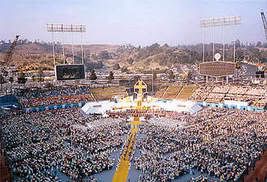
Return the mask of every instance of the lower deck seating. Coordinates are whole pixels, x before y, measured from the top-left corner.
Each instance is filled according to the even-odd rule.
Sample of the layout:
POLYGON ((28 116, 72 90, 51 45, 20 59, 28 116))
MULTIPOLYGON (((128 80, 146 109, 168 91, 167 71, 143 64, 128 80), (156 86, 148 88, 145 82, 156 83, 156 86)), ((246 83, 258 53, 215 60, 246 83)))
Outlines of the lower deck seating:
POLYGON ((127 95, 126 88, 127 87, 105 87, 101 88, 97 88, 91 89, 92 94, 93 94, 97 101, 98 100, 106 100, 110 99, 115 96, 125 96, 127 95))
POLYGON ((187 100, 192 96, 194 92, 197 88, 197 86, 195 85, 184 85, 181 90, 179 94, 178 94, 176 98, 179 99, 183 100, 187 100))

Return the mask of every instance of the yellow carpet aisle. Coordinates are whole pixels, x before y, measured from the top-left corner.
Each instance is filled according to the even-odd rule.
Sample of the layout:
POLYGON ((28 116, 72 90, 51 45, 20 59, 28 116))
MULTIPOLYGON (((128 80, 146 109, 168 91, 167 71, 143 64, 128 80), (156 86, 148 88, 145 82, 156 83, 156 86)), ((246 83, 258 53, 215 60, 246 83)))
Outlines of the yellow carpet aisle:
POLYGON ((124 146, 122 153, 120 157, 118 166, 113 177, 113 182, 126 182, 127 180, 130 167, 130 161, 132 156, 134 152, 134 148, 136 141, 136 136, 138 132, 138 126, 141 122, 139 117, 134 117, 134 119, 131 123, 131 131, 124 146))

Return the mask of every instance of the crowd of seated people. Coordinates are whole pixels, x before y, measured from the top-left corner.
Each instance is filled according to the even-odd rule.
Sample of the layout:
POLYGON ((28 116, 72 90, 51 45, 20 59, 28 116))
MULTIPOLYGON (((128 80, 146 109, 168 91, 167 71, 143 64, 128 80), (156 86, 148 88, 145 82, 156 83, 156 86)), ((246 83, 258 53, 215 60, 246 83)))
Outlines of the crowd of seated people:
POLYGON ((90 89, 89 86, 67 86, 63 87, 55 87, 44 89, 32 89, 18 90, 15 94, 16 96, 20 98, 20 100, 21 104, 25 107, 44 106, 59 104, 70 103, 77 103, 83 101, 88 101, 93 100, 93 99, 90 93, 90 89))
POLYGON ((248 90, 253 89, 245 85, 244 86, 240 85, 242 86, 232 86, 230 87, 228 92, 224 92, 226 93, 238 95, 241 95, 248 94, 248 90))
MULTIPOLYGON (((266 147, 267 141, 267 112, 259 113, 237 110, 206 108, 195 115, 183 113, 176 115, 171 118, 151 118, 141 124, 139 134, 143 137, 137 141, 135 148, 139 150, 141 155, 133 159, 132 165, 140 172, 139 181, 168 181, 190 173, 190 171, 195 170, 206 176, 223 181, 235 181, 240 180, 250 167, 254 165, 266 147), (169 121, 170 126, 166 125, 169 121)), ((74 181, 86 180, 97 181, 92 175, 113 168, 115 160, 111 158, 111 154, 115 151, 121 150, 126 137, 130 130, 130 126, 126 123, 125 119, 103 118, 99 116, 85 117, 78 108, 61 110, 39 112, 27 114, 23 113, 1 118, 2 124, 2 140, 4 144, 7 158, 13 173, 17 181, 58 181, 65 177, 74 181)))
POLYGON ((59 104, 74 103, 78 103, 84 101, 92 101, 94 100, 91 94, 80 94, 80 95, 62 96, 49 97, 41 98, 25 99, 21 99, 20 101, 23 106, 27 108, 29 107, 42 106, 46 106, 59 104))
POLYGON ((214 93, 227 93, 229 90, 230 86, 228 85, 221 85, 214 87, 212 91, 214 93))
POLYGON ((195 116, 189 116, 177 119, 177 123, 184 122, 188 122, 188 126, 184 126, 184 128, 178 128, 161 127, 154 122, 148 122, 142 125, 140 131, 145 137, 137 143, 137 148, 141 150, 141 155, 134 159, 134 165, 136 169, 141 171, 140 181, 168 181, 188 173, 192 170, 200 171, 204 175, 218 179, 218 181, 237 181, 241 179, 244 174, 248 171, 249 167, 254 165, 267 145, 267 113, 255 113, 246 111, 219 109, 205 109, 195 116))
POLYGON ((242 85, 219 85, 211 84, 212 83, 208 84, 200 85, 199 87, 194 93, 190 99, 200 101, 216 102, 220 102, 224 100, 231 100, 249 102, 253 102, 257 100, 261 99, 267 96, 267 89, 262 86, 242 85))
POLYGON ((216 102, 216 103, 220 102, 224 99, 225 95, 226 94, 216 93, 210 93, 207 97, 205 101, 210 102, 216 102))
POLYGON ((43 89, 45 88, 39 89, 41 88, 31 88, 19 90, 16 90, 14 94, 19 97, 24 98, 30 99, 34 98, 38 98, 51 97, 62 95, 77 95, 87 93, 89 93, 90 89, 90 87, 88 86, 83 86, 85 85, 77 86, 73 85, 71 86, 57 86, 49 88, 43 89))
POLYGON ((114 166, 114 159, 111 158, 111 153, 121 147, 124 141, 125 136, 130 129, 122 119, 102 118, 98 116, 90 117, 83 116, 78 109, 61 110, 40 112, 28 114, 24 113, 17 115, 11 115, 1 118, 2 126, 2 138, 5 148, 5 152, 14 177, 18 181, 61 181, 64 176, 69 180, 76 181, 83 179, 90 181, 97 181, 92 175, 111 168, 114 166))
POLYGON ((206 84, 204 85, 199 85, 198 87, 193 94, 190 99, 193 100, 200 101, 204 101, 208 96, 212 89, 213 91, 214 87, 215 86, 206 84))

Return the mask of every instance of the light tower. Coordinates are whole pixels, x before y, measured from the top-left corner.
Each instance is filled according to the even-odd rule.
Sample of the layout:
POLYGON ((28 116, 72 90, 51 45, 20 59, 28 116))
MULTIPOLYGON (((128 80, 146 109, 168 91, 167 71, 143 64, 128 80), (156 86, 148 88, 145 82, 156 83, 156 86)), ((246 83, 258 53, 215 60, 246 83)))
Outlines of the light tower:
POLYGON ((267 40, 267 22, 264 12, 261 12, 261 16, 263 23, 263 27, 264 27, 266 42, 267 40))
MULTIPOLYGON (((56 65, 55 48, 54 32, 55 33, 61 33, 68 32, 72 34, 72 45, 71 43, 72 50, 72 54, 73 64, 74 62, 74 54, 73 37, 73 33, 80 33, 81 35, 81 60, 82 64, 84 64, 84 60, 83 45, 83 33, 86 32, 86 26, 84 25, 79 25, 67 24, 69 25, 63 24, 47 24, 47 31, 50 32, 51 32, 52 38, 52 42, 53 46, 52 50, 53 54, 54 66, 56 65)), ((65 57, 64 45, 64 41, 63 44, 63 57, 65 57)))
MULTIPOLYGON (((215 17, 200 20, 200 26, 202 29, 204 34, 204 30, 207 29, 211 29, 212 43, 212 51, 213 55, 212 56, 214 61, 215 51, 215 34, 214 36, 215 27, 221 27, 222 34, 223 38, 223 48, 222 59, 224 62, 225 58, 225 42, 224 38, 225 28, 227 26, 233 26, 241 24, 241 17, 239 16, 230 16, 226 17, 219 17, 213 18, 215 17)), ((205 34, 204 36, 203 34, 202 51, 202 60, 204 63, 205 59, 205 34)), ((235 42, 234 44, 234 61, 235 59, 235 42)))

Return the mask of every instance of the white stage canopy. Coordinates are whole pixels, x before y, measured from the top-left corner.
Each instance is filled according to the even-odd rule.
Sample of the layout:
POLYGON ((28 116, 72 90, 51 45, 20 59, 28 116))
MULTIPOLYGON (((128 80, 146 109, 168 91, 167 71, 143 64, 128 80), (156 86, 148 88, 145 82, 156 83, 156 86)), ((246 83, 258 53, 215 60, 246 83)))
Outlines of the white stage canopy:
MULTIPOLYGON (((148 107, 152 109, 162 109, 166 111, 183 112, 187 112, 193 114, 197 112, 203 108, 200 106, 195 102, 191 101, 171 100, 152 100, 154 101, 147 102, 143 101, 143 106, 148 107)), ((86 114, 100 114, 104 115, 108 111, 123 111, 127 109, 132 109, 134 108, 136 104, 133 100, 127 101, 120 101, 116 102, 107 100, 103 101, 95 102, 90 102, 86 103, 82 108, 82 111, 86 114)))

